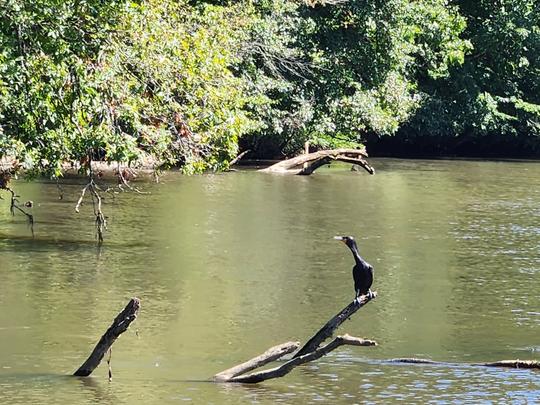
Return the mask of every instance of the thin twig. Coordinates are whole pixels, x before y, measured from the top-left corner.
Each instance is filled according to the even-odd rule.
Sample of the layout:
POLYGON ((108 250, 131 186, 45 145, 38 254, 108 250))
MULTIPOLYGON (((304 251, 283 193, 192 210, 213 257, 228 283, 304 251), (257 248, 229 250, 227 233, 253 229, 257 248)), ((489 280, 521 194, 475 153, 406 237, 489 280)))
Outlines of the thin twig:
POLYGON ((15 209, 16 210, 25 215, 27 219, 29 228, 30 228, 32 235, 33 239, 35 237, 34 230, 34 219, 33 215, 27 212, 18 205, 19 200, 18 199, 19 196, 15 194, 15 192, 10 188, 6 186, 2 188, 11 194, 10 208, 10 212, 14 217, 15 213, 15 209))
POLYGON ((91 183, 89 183, 82 189, 81 194, 81 195, 79 198, 75 207, 75 211, 78 213, 79 213, 81 204, 82 204, 85 194, 87 190, 91 185, 91 183))

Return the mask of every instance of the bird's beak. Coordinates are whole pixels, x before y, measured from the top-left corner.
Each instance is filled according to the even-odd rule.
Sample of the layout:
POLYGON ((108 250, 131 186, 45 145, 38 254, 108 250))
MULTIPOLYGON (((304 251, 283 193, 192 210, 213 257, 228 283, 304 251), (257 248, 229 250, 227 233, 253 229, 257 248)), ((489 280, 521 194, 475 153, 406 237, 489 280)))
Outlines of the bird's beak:
POLYGON ((344 242, 345 242, 344 237, 342 236, 334 236, 334 239, 337 240, 344 242))

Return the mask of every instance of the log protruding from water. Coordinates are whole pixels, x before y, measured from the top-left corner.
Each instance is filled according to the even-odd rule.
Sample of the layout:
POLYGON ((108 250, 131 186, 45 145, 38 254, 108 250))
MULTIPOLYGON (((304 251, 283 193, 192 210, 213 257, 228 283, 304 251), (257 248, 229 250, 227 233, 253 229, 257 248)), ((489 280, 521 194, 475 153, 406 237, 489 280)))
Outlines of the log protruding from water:
POLYGON ((302 175, 311 175, 317 168, 335 161, 340 161, 357 165, 363 168, 370 174, 375 174, 375 169, 365 160, 368 156, 365 149, 358 149, 338 148, 340 149, 324 150, 300 155, 296 157, 279 162, 267 168, 259 170, 263 172, 302 175))
POLYGON ((76 376, 89 376, 100 363, 105 355, 119 336, 126 331, 132 322, 136 319, 140 306, 140 300, 137 298, 132 298, 123 310, 117 315, 112 324, 101 338, 88 358, 73 375, 76 376))
POLYGON ((323 341, 331 337, 336 329, 346 320, 350 318, 353 314, 377 296, 377 292, 370 292, 370 294, 362 296, 354 300, 331 319, 293 356, 296 357, 300 357, 317 349, 323 341))
POLYGON ((348 335, 339 336, 326 345, 319 347, 323 341, 332 336, 334 331, 348 318, 377 295, 373 292, 368 295, 359 297, 348 305, 329 321, 288 361, 277 367, 245 375, 249 371, 254 370, 272 361, 277 360, 287 354, 291 353, 299 347, 299 342, 290 342, 270 348, 264 353, 246 362, 216 374, 213 378, 214 382, 256 383, 286 375, 297 366, 316 360, 342 345, 365 346, 376 346, 377 342, 348 335))

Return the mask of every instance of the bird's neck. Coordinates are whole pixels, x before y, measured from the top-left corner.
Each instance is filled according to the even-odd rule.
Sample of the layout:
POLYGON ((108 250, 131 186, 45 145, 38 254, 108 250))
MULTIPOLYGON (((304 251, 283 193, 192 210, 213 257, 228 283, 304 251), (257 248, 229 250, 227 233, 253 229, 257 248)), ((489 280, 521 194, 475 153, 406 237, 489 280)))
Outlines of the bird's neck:
POLYGON ((356 244, 353 244, 350 248, 350 249, 357 264, 365 262, 361 256, 360 255, 356 244))

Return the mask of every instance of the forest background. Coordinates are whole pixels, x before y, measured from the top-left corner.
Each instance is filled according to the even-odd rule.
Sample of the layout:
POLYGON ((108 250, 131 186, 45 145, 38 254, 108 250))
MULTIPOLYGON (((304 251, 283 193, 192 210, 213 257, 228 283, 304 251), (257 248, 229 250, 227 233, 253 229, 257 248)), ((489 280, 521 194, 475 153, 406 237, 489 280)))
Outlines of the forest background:
POLYGON ((67 161, 84 164, 91 160, 126 162, 152 161, 163 167, 179 167, 187 173, 226 169, 239 152, 247 149, 251 158, 280 158, 296 154, 308 140, 312 148, 354 147, 364 143, 372 155, 415 156, 477 156, 540 157, 540 4, 535 0, 353 0, 313 1, 267 0, 252 1, 122 0, 0 0, 0 158, 11 158, 15 171, 60 177, 67 161))

